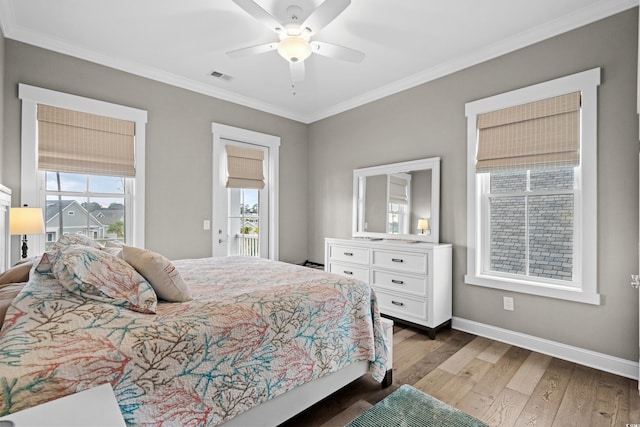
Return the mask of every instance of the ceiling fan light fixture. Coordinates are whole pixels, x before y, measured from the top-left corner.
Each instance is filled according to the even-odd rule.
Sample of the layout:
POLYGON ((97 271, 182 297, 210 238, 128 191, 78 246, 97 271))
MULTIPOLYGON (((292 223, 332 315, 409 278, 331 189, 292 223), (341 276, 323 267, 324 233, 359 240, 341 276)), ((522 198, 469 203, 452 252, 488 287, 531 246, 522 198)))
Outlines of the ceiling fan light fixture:
POLYGON ((280 55, 288 61, 294 63, 303 61, 311 55, 312 49, 308 41, 301 37, 287 37, 280 41, 277 50, 280 55))

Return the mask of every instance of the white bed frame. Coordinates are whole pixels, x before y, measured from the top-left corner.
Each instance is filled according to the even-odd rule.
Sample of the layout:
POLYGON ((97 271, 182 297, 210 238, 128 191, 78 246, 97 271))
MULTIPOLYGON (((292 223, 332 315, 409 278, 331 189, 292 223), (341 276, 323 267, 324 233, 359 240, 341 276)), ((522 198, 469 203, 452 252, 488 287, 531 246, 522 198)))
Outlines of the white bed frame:
MULTIPOLYGON (((251 426, 272 427, 280 424, 296 415, 369 372, 369 361, 360 361, 347 366, 328 376, 316 379, 284 394, 272 399, 237 416, 225 423, 224 426, 239 427, 251 426)), ((389 348, 389 354, 387 366, 387 374, 383 386, 389 386, 392 380, 393 352, 393 320, 382 318, 385 339, 389 348)))

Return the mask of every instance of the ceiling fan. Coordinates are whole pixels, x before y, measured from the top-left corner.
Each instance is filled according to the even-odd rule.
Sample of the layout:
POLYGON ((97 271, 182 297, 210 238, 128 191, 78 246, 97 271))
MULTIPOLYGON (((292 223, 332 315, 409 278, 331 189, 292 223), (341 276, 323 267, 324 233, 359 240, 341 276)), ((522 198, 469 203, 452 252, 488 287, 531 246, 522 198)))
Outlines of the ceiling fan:
POLYGON ((300 23, 303 10, 298 5, 292 5, 287 8, 288 21, 281 23, 274 17, 253 0, 233 0, 233 2, 257 20, 273 30, 279 37, 279 41, 266 44, 243 48, 226 52, 229 57, 237 57, 268 52, 275 50, 285 59, 289 62, 291 76, 293 84, 305 80, 305 69, 304 62, 312 53, 356 63, 362 61, 365 55, 359 51, 341 46, 319 41, 311 41, 310 38, 331 22, 350 5, 351 0, 324 0, 304 21, 300 23))

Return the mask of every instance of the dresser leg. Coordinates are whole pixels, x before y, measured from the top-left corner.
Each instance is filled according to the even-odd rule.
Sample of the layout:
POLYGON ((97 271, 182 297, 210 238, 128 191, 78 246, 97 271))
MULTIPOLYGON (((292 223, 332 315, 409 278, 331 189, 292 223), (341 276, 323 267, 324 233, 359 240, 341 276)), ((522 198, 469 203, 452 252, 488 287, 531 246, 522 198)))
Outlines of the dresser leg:
POLYGON ((425 328, 430 339, 435 340, 436 336, 436 332, 443 329, 451 329, 452 324, 452 320, 449 320, 434 328, 425 328))

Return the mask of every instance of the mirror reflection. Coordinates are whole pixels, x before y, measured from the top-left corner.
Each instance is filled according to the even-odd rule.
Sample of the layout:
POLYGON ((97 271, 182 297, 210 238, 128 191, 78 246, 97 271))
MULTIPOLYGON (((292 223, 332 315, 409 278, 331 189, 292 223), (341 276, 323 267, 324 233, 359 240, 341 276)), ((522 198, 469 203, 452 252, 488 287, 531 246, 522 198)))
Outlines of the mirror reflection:
POLYGON ((439 184, 439 158, 435 158, 359 169, 354 171, 354 237, 403 238, 438 242, 439 184))
POLYGON ((365 193, 360 195, 364 200, 364 210, 365 216, 361 231, 394 234, 423 234, 429 232, 428 221, 431 216, 431 170, 420 170, 403 173, 394 173, 360 177, 361 182, 360 189, 365 193))

